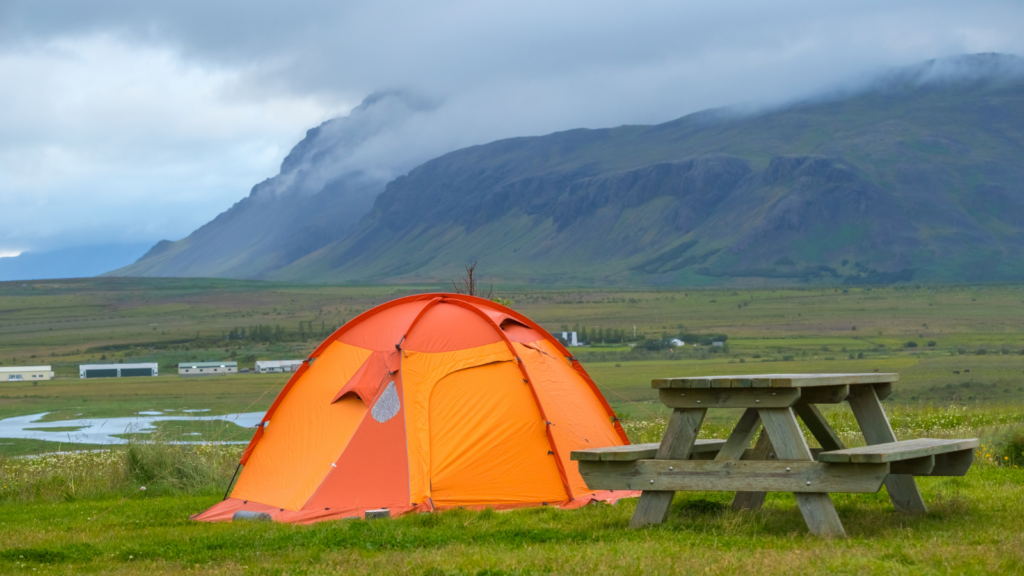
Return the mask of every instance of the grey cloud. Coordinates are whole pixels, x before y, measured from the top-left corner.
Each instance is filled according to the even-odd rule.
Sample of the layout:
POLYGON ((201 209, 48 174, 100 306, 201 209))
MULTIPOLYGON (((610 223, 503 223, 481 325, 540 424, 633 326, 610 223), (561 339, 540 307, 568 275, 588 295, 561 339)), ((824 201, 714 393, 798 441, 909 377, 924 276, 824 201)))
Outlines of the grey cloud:
POLYGON ((308 131, 306 136, 282 161, 280 174, 254 188, 253 195, 314 194, 322 190, 328 182, 339 178, 358 176, 362 179, 387 181, 404 172, 423 160, 415 152, 411 155, 401 146, 392 141, 394 135, 403 131, 416 116, 430 113, 437 107, 436 103, 421 96, 402 91, 391 91, 372 94, 346 116, 330 120, 308 131))
MULTIPOLYGON (((167 49, 185 66, 230 72, 237 76, 222 97, 254 107, 275 99, 314 99, 325 110, 343 110, 376 92, 393 95, 347 119, 324 124, 315 152, 336 156, 330 171, 316 171, 299 161, 266 186, 266 191, 314 191, 331 179, 355 172, 388 179, 431 157, 462 147, 505 137, 540 134, 572 128, 662 122, 705 108, 736 104, 771 105, 842 86, 850 77, 871 78, 884 69, 955 54, 988 51, 1024 53, 1024 4, 1007 1, 820 2, 807 0, 694 2, 674 1, 628 2, 587 1, 447 2, 326 2, 74 1, 7 0, 0 5, 0 55, 60 40, 71 45, 98 37, 112 38, 127 50, 137 47, 167 49)), ((160 190, 187 189, 203 170, 244 173, 240 167, 201 163, 181 181, 161 182, 160 190)), ((242 188, 220 192, 204 211, 221 210, 246 192, 242 188)), ((111 136, 109 147, 116 158, 122 126, 108 115, 101 115, 111 136)), ((181 222, 138 233, 180 237, 181 222)), ((117 174, 116 166, 88 185, 99 189, 117 174)), ((252 134, 237 136, 236 148, 245 149, 245 138, 260 139, 252 134)), ((167 139, 166 147, 187 148, 180 140, 167 139)), ((267 176, 248 167, 253 183, 267 176)), ((152 146, 160 147, 162 134, 155 128, 152 146)), ((203 142, 198 149, 231 143, 203 142)), ((294 127, 296 137, 312 125, 294 127)), ((96 233, 76 226, 77 234, 96 233)))

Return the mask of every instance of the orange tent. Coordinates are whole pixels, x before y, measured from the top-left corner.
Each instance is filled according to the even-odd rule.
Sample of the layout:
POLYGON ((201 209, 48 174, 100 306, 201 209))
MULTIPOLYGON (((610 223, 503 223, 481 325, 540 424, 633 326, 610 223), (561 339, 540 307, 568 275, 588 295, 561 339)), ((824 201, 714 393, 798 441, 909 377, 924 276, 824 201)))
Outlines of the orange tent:
POLYGON ((229 521, 237 511, 266 512, 279 522, 307 522, 364 515, 367 510, 387 508, 392 515, 457 507, 581 506, 596 500, 614 501, 637 493, 589 490, 569 456, 571 450, 629 444, 609 405, 582 367, 558 341, 532 321, 510 309, 481 298, 455 294, 425 294, 398 299, 373 308, 349 322, 324 341, 296 371, 263 418, 242 457, 243 470, 229 498, 193 518, 205 521, 229 521))

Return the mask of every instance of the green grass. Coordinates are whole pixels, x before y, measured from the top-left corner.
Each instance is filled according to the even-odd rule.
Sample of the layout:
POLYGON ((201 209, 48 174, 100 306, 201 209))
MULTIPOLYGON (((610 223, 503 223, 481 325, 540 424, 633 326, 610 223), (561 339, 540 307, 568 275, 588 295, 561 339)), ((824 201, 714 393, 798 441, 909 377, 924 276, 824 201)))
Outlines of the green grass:
MULTIPOLYGON (((920 479, 930 514, 917 518, 894 513, 885 493, 833 497, 850 538, 826 542, 809 537, 791 495, 771 495, 761 513, 733 513, 726 494, 679 494, 668 524, 639 532, 626 529, 635 501, 568 511, 544 508, 505 512, 459 510, 376 522, 338 521, 309 526, 194 523, 187 518, 221 499, 242 446, 182 446, 163 443, 183 439, 247 440, 252 431, 223 421, 166 421, 153 434, 127 434, 132 443, 95 452, 52 454, 56 451, 95 450, 95 445, 0 439, 0 573, 171 572, 489 574, 608 573, 761 573, 830 572, 896 574, 933 573, 1020 573, 1024 564, 1024 541, 1018 528, 1024 505, 1024 459, 1024 311, 1022 286, 860 289, 671 291, 502 290, 520 310, 553 332, 572 325, 633 330, 652 338, 686 332, 729 334, 727 354, 695 351, 640 353, 620 344, 573 349, 623 420, 633 441, 660 439, 666 413, 649 384, 655 377, 796 372, 899 372, 900 380, 885 405, 899 437, 981 437, 985 444, 967 478, 920 479), (920 347, 901 348, 910 339, 920 347)), ((169 364, 190 360, 303 357, 320 342, 319 335, 273 343, 223 341, 223 334, 237 326, 275 323, 296 331, 300 322, 332 326, 379 303, 420 288, 306 286, 217 280, 99 279, 0 284, 0 364, 54 364, 59 378, 48 382, 0 383, 0 418, 49 411, 46 421, 125 416, 149 410, 210 409, 202 415, 266 410, 288 376, 244 374, 205 378, 181 378, 169 364), (162 377, 78 380, 78 361, 157 361, 162 377)), ((845 407, 826 410, 826 415, 849 445, 862 442, 845 407)), ((723 437, 738 412, 710 413, 703 435, 723 437)))
POLYGON ((382 521, 337 521, 305 526, 254 523, 210 524, 190 522, 188 517, 219 500, 217 492, 156 496, 147 493, 121 503, 115 498, 55 502, 41 501, 4 505, 0 529, 0 572, 27 573, 34 569, 49 573, 116 572, 124 574, 189 571, 268 574, 580 574, 771 573, 923 574, 928 573, 1020 573, 1024 564, 1024 547, 1018 526, 1024 507, 1024 472, 980 465, 965 478, 919 480, 931 511, 921 518, 894 513, 885 493, 833 496, 848 534, 846 540, 828 541, 809 537, 791 495, 770 495, 762 511, 739 513, 728 510, 728 494, 696 493, 677 496, 668 523, 638 532, 626 528, 636 500, 569 511, 540 508, 498 513, 457 510, 382 521))
MULTIPOLYGON (((713 573, 935 573, 1021 573, 1024 562, 1019 518, 1024 511, 1024 432, 1020 406, 997 410, 906 408, 891 415, 898 435, 914 432, 987 436, 974 465, 964 478, 918 478, 930 512, 922 517, 895 513, 884 489, 875 494, 836 494, 832 497, 849 537, 835 542, 810 537, 791 494, 770 494, 762 511, 737 513, 729 509, 729 493, 679 493, 666 524, 638 531, 627 528, 636 500, 566 511, 543 507, 504 512, 457 510, 374 521, 353 520, 324 522, 308 526, 255 523, 208 524, 189 521, 190 516, 218 502, 231 475, 240 447, 168 445, 158 433, 155 442, 137 442, 105 452, 66 454, 3 461, 0 473, 0 573, 167 572, 415 574, 571 574, 708 572, 713 573)), ((656 420, 627 421, 627 429, 635 442, 660 437, 665 422, 656 420)), ((843 437, 850 436, 850 417, 832 411, 826 414, 843 437)))

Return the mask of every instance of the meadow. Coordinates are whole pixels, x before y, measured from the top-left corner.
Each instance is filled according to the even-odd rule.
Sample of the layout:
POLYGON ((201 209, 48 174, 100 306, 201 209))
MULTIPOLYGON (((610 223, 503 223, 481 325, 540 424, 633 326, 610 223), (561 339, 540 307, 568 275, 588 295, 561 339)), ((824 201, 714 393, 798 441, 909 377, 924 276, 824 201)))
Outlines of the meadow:
MULTIPOLYGON (((105 448, 77 442, 70 426, 67 443, 0 438, 0 573, 154 572, 471 574, 749 572, 934 573, 1017 573, 1024 570, 1024 380, 1024 286, 904 287, 681 291, 603 291, 506 288, 499 294, 549 330, 625 331, 651 340, 687 334, 725 334, 727 346, 646 351, 614 341, 573 349, 623 420, 633 442, 656 441, 663 430, 666 413, 649 386, 654 377, 795 372, 898 372, 901 379, 885 406, 899 437, 981 437, 984 445, 967 477, 919 479, 930 513, 922 518, 895 514, 885 493, 833 496, 850 538, 839 542, 809 538, 790 494, 771 494, 762 512, 731 512, 726 494, 679 493, 669 523, 639 532, 626 529, 635 500, 568 511, 545 508, 504 512, 460 510, 381 521, 339 521, 307 526, 252 524, 207 525, 187 519, 222 498, 242 446, 173 444, 185 438, 218 442, 247 441, 252 431, 226 421, 170 420, 150 434, 122 433, 128 444, 105 448)), ((174 366, 178 361, 235 359, 248 368, 257 359, 304 358, 330 330, 372 306, 408 293, 439 290, 428 286, 313 286, 218 280, 140 279, 90 279, 0 284, 0 365, 51 364, 59 377, 49 382, 0 383, 0 418, 45 413, 44 422, 129 416, 141 412, 224 414, 267 410, 287 376, 246 374, 201 378, 178 377, 174 366), (158 361, 161 377, 84 380, 77 378, 78 362, 158 361)), ((825 413, 847 443, 862 442, 848 410, 838 407, 825 413)), ((722 437, 735 414, 723 413, 709 420, 705 435, 722 437)))

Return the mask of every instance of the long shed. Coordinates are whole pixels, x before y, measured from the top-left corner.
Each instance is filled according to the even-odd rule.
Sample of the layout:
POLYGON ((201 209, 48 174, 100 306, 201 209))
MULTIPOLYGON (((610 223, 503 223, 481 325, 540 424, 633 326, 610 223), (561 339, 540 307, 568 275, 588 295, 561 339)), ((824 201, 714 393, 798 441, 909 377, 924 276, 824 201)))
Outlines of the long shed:
POLYGON ((214 362, 183 362, 178 364, 178 374, 184 376, 195 376, 218 375, 233 373, 237 373, 238 369, 236 361, 216 361, 214 362))
POLYGON ((50 380, 54 377, 54 373, 49 365, 44 366, 20 366, 4 367, 0 366, 0 382, 9 382, 32 381, 50 380))
POLYGON ((80 378, 100 378, 123 377, 158 376, 158 363, 117 363, 115 364, 84 364, 79 366, 80 372, 80 378))
POLYGON ((292 372, 297 371, 303 360, 263 360, 255 362, 255 373, 273 373, 292 372))

